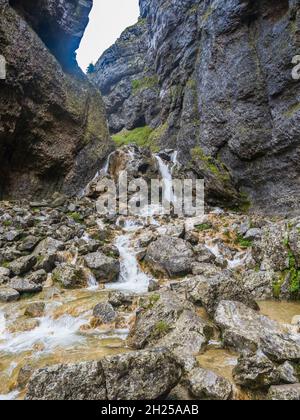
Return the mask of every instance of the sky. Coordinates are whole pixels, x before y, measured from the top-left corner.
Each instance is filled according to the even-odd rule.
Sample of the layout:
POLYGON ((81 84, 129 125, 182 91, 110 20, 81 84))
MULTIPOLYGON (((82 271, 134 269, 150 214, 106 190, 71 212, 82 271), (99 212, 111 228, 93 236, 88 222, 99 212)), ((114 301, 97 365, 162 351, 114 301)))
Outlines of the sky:
POLYGON ((137 22, 139 14, 139 0, 94 0, 93 8, 90 14, 90 21, 80 45, 79 49, 77 51, 77 61, 84 72, 88 66, 92 61, 95 64, 103 52, 113 44, 121 34, 123 30, 137 22))

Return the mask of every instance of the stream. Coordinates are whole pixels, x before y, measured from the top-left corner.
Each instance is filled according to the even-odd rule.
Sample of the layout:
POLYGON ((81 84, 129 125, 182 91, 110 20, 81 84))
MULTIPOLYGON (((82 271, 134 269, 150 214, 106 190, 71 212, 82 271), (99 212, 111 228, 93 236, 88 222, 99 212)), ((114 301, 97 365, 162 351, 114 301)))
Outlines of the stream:
MULTIPOLYGON (((129 331, 127 327, 104 330, 98 328, 87 330, 85 327, 92 315, 92 311, 96 304, 106 300, 109 292, 115 290, 131 293, 142 294, 147 292, 151 276, 143 271, 137 259, 138 248, 137 240, 146 222, 155 229, 161 228, 161 219, 148 216, 144 218, 126 218, 120 226, 120 232, 115 239, 115 246, 119 249, 121 268, 120 275, 117 282, 107 284, 101 288, 92 277, 89 282, 88 288, 77 290, 66 290, 59 294, 51 296, 47 293, 47 287, 37 296, 25 298, 15 303, 0 304, 0 400, 22 399, 24 395, 24 388, 16 383, 21 368, 29 365, 32 370, 38 368, 59 363, 67 363, 99 359, 105 356, 128 351, 125 342, 129 331), (32 320, 37 324, 20 331, 15 331, 11 328, 16 321, 20 322, 24 321, 24 310, 27 305, 34 302, 42 302, 46 303, 45 316, 32 320)), ((224 350, 213 348, 203 355, 199 355, 198 360, 203 367, 207 367, 229 378, 237 359, 236 354, 231 354, 224 350)), ((300 303, 291 303, 265 302, 261 304, 263 313, 283 323, 291 322, 292 317, 300 314, 300 303)), ((165 199, 171 201, 173 197, 172 187, 172 171, 177 162, 177 153, 173 152, 170 163, 165 162, 162 158, 156 155, 160 173, 166 187, 165 199)), ((248 253, 244 252, 235 259, 230 262, 229 267, 234 268, 242 264, 248 253)), ((208 241, 207 246, 218 258, 220 253, 218 247, 208 241)), ((111 154, 102 170, 108 173, 111 154)))

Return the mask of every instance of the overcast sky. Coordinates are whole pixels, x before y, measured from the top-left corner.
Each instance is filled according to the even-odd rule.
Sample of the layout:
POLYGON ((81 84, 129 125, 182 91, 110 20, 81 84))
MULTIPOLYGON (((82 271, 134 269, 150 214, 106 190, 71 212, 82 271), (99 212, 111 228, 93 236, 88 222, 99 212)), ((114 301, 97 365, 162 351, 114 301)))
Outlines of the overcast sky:
POLYGON ((77 59, 80 66, 84 71, 91 62, 95 63, 104 51, 113 44, 125 28, 137 22, 139 14, 138 0, 94 0, 94 5, 90 15, 90 22, 86 30, 79 49, 77 52, 77 59))

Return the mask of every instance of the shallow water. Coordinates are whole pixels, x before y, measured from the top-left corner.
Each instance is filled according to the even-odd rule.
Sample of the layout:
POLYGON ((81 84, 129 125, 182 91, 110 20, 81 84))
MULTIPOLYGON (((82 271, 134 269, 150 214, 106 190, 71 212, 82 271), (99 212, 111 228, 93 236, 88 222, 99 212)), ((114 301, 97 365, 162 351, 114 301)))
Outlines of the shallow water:
POLYGON ((224 377, 232 382, 233 381, 232 372, 237 363, 238 354, 222 349, 210 349, 205 353, 197 357, 198 362, 200 367, 213 371, 215 373, 224 377))
POLYGON ((258 303, 261 309, 261 313, 280 323, 289 324, 291 323, 293 318, 298 315, 300 316, 300 302, 272 301, 263 301, 258 303))

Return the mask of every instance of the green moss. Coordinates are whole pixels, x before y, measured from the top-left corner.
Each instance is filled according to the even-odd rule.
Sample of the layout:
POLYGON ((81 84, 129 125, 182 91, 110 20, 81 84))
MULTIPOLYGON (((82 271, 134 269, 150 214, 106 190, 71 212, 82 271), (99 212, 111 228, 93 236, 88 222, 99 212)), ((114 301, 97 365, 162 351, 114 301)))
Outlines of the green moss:
POLYGON ((160 321, 155 324, 154 329, 151 336, 152 336, 153 339, 156 339, 161 337, 165 335, 169 332, 171 328, 169 324, 167 322, 163 321, 160 321))
POLYGON ((241 247, 242 248, 246 248, 244 249, 252 247, 253 243, 251 240, 244 239, 242 235, 238 235, 237 239, 236 239, 235 243, 241 247))
POLYGON ((9 268, 10 262, 9 261, 5 261, 0 265, 5 268, 9 268))
POLYGON ((200 224, 195 226, 196 230, 203 231, 211 230, 213 228, 212 224, 208 223, 202 223, 204 224, 200 224))
POLYGON ((10 220, 6 220, 2 222, 4 227, 10 227, 12 225, 12 221, 10 220))
POLYGON ((83 218, 82 215, 77 212, 71 212, 73 213, 68 213, 68 217, 70 217, 72 219, 77 223, 82 223, 83 218))
POLYGON ((288 118, 292 118, 294 115, 296 113, 300 111, 300 103, 296 103, 298 104, 295 104, 289 107, 287 111, 284 114, 284 116, 288 118))
POLYGON ((124 130, 117 134, 112 136, 113 140, 118 147, 120 147, 124 145, 135 144, 140 147, 150 147, 152 150, 156 146, 153 142, 153 138, 150 137, 154 130, 149 126, 137 128, 129 131, 128 130, 124 130))
POLYGON ((133 93, 136 93, 142 90, 155 88, 158 87, 159 81, 158 83, 158 78, 155 74, 154 76, 145 76, 145 77, 141 79, 137 79, 132 81, 132 87, 133 93))
POLYGON ((220 169, 215 162, 216 162, 216 160, 209 156, 207 156, 199 146, 197 146, 191 150, 191 156, 193 161, 195 162, 199 161, 203 163, 210 172, 223 182, 230 181, 230 177, 229 173, 226 172, 226 169, 224 165, 220 162, 217 163, 222 167, 223 170, 220 169))
POLYGON ((142 303, 142 307, 145 309, 152 309, 156 303, 160 300, 160 295, 156 293, 150 296, 147 301, 142 303))

